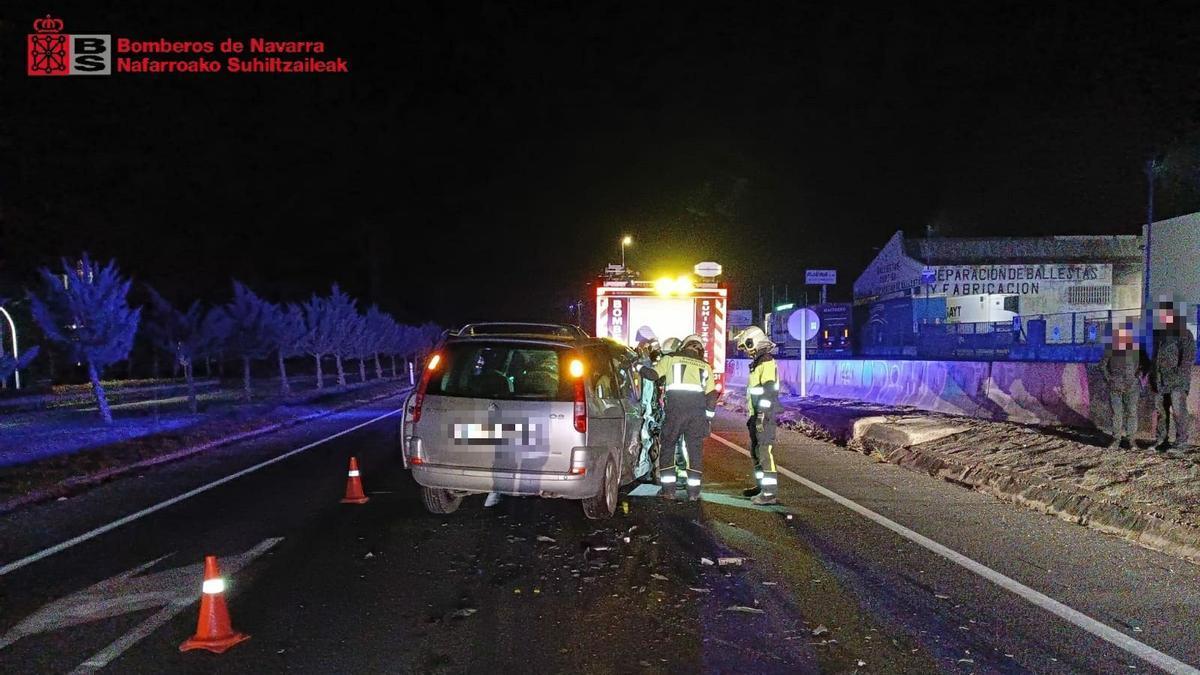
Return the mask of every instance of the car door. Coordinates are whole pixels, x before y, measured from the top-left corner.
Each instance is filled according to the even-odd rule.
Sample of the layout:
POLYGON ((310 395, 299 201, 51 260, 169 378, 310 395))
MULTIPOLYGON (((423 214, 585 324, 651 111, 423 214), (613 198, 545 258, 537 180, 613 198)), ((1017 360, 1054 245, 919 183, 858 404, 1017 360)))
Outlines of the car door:
POLYGON ((623 442, 623 481, 632 481, 640 452, 641 410, 641 384, 632 360, 626 354, 614 354, 612 361, 620 389, 624 421, 622 438, 623 442))
POLYGON ((588 377, 590 394, 588 404, 589 419, 588 424, 588 445, 594 447, 603 447, 619 450, 623 447, 624 423, 624 408, 622 404, 620 389, 608 350, 601 348, 592 348, 585 351, 590 367, 590 373, 588 377))

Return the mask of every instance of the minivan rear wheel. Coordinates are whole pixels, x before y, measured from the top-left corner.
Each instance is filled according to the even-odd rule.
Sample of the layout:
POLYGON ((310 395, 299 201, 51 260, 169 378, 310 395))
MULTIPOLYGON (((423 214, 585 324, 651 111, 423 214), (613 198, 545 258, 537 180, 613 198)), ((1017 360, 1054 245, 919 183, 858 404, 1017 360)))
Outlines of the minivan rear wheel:
POLYGON ((455 495, 448 490, 435 488, 422 487, 422 500, 427 510, 431 513, 440 515, 444 515, 452 513, 457 510, 461 503, 463 497, 455 495))
POLYGON ((588 519, 602 519, 609 518, 615 513, 619 487, 619 476, 616 464, 610 455, 605 465, 603 480, 598 493, 594 496, 582 500, 583 511, 588 519))

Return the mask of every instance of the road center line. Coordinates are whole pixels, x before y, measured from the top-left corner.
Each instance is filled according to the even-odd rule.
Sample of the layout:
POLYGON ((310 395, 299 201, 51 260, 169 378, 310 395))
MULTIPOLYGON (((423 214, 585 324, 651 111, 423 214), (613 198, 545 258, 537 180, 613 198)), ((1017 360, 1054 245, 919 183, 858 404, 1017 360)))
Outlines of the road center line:
MULTIPOLYGON (((785 468, 777 465, 779 472, 813 491, 915 543, 1019 596, 1037 606, 1062 618, 1082 629, 1170 673, 1193 675, 1200 675, 1199 670, 1149 646, 1060 602, 902 525, 785 468)), ((711 437, 720 443, 748 457, 750 453, 740 446, 714 433, 711 437)))
POLYGON ((236 472, 98 527, 82 534, 7 564, 0 568, 0 577, 38 561, 156 512, 271 465, 387 418, 403 411, 401 407, 344 430, 236 472))

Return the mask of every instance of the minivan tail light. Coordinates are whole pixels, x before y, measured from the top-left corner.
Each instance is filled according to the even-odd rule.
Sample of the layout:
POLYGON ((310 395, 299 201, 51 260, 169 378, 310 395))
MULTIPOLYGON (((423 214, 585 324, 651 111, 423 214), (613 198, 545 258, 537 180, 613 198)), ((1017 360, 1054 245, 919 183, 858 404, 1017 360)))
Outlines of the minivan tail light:
POLYGON ((413 412, 412 421, 414 424, 420 420, 423 402, 428 384, 434 371, 440 363, 441 355, 435 353, 432 357, 423 373, 417 392, 413 412))
POLYGON ((574 427, 577 432, 584 433, 587 431, 587 413, 585 391, 582 379, 576 379, 574 383, 574 427))

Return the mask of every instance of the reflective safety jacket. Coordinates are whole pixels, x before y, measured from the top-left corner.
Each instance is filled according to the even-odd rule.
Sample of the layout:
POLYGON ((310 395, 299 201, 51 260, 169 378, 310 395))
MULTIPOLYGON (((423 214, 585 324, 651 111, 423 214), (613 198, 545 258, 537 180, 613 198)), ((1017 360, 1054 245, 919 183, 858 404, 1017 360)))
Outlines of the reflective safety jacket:
POLYGON ((747 401, 750 414, 756 414, 779 407, 779 382, 777 365, 772 356, 767 354, 754 359, 751 363, 747 386, 747 401))
POLYGON ((683 401, 690 400, 702 401, 707 417, 715 417, 715 407, 718 396, 715 378, 710 365, 705 361, 688 356, 671 354, 662 358, 653 366, 640 369, 644 378, 661 381, 669 408, 673 400, 683 401))

